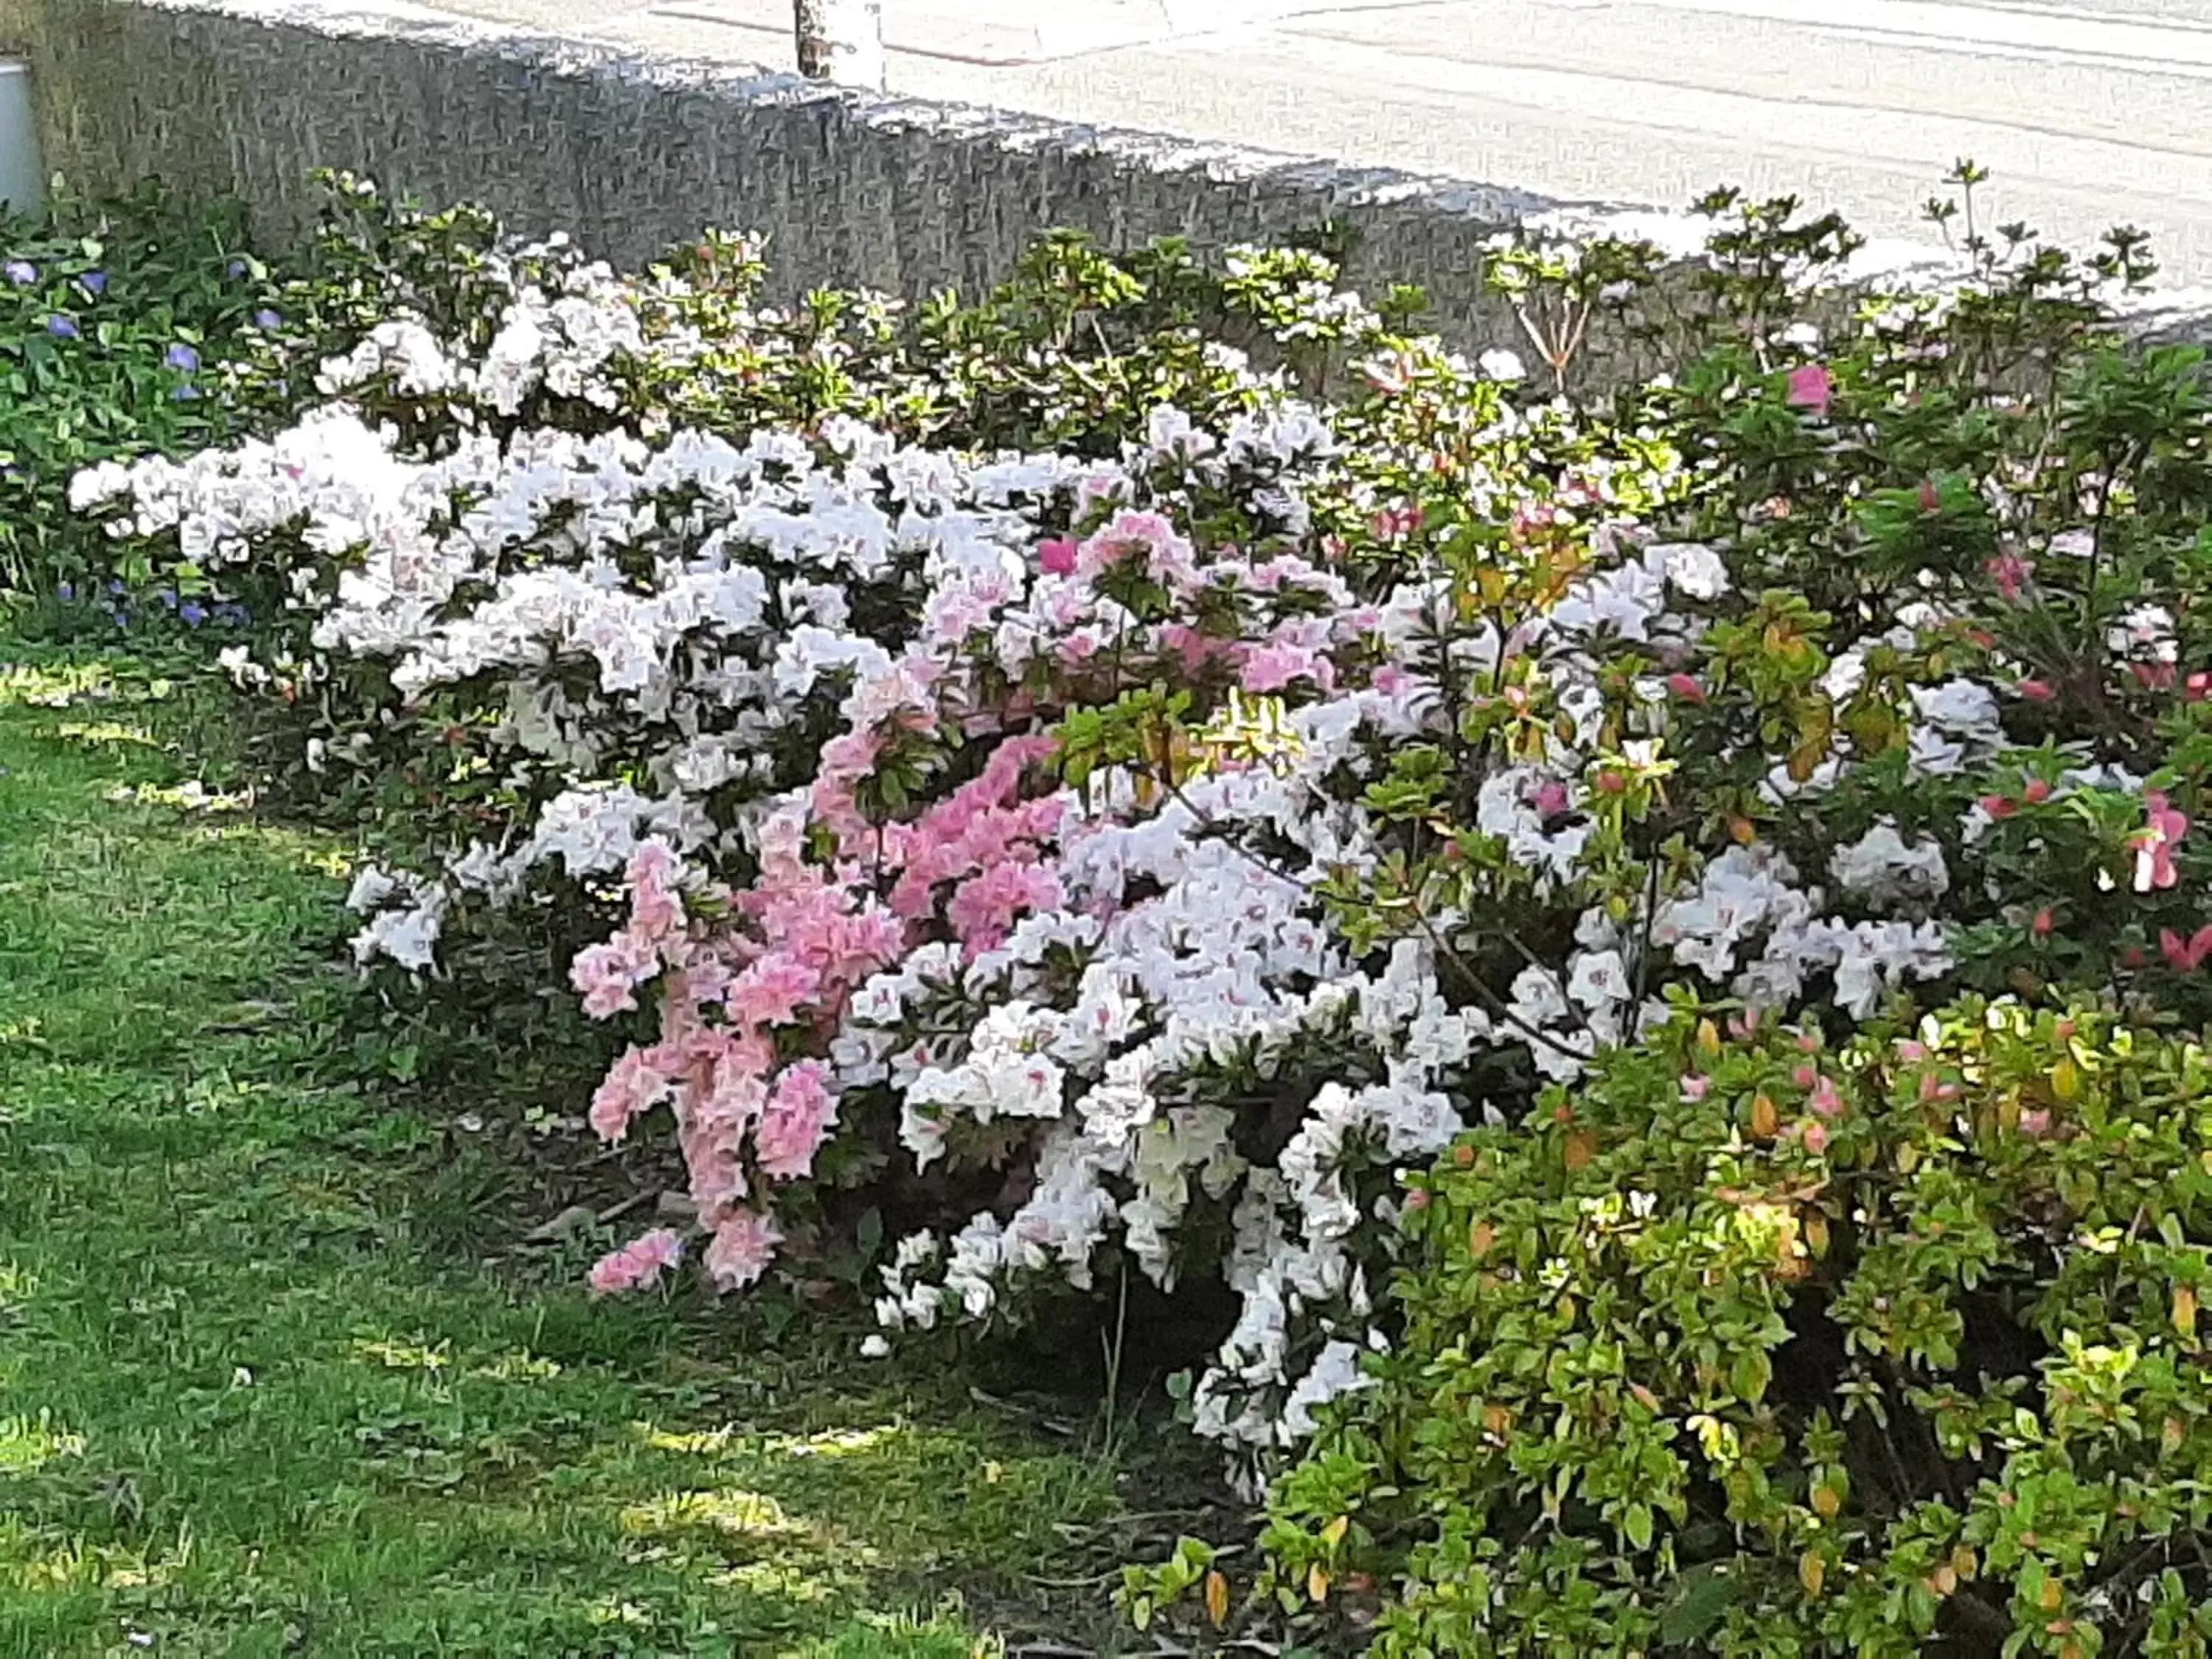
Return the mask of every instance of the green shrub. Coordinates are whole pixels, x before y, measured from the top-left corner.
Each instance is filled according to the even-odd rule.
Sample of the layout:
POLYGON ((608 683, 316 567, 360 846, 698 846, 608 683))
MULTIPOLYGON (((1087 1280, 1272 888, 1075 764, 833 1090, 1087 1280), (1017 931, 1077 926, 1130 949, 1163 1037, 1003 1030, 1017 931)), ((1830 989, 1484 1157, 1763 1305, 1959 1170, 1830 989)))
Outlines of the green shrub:
POLYGON ((1553 1091, 1531 1125, 1473 1133, 1405 1199, 1404 1339, 1275 1498, 1267 1543, 1287 1595, 1322 1595, 1347 1574, 1404 1571, 1404 1593, 1380 1614, 1379 1654, 2203 1654, 2212 1639, 2212 1392, 2198 1311, 2212 1281, 2212 1067, 2199 1043, 2081 1003, 2063 1009, 1968 999, 1906 1030, 1873 1023, 1834 1051, 1814 1031, 1680 1017, 1640 1046, 1607 1054, 1577 1090, 1553 1091))
POLYGON ((38 219, 0 214, 0 587, 50 596, 59 586, 134 585, 151 570, 142 551, 118 549, 67 507, 68 483, 77 471, 99 461, 198 449, 234 430, 234 412, 218 392, 223 366, 280 324, 265 269, 248 254, 242 217, 234 206, 189 211, 150 186, 120 202, 97 204, 62 198, 38 219))

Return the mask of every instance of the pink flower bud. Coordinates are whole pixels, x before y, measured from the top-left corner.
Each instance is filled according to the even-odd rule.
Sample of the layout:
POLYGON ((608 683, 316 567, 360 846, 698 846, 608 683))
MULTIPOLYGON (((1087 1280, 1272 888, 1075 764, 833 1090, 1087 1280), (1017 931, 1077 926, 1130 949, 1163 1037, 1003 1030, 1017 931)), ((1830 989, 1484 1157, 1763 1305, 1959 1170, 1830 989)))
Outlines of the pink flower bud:
POLYGON ((1804 409, 1815 416, 1825 416, 1830 409, 1833 396, 1833 376, 1825 366, 1819 364, 1806 364, 1792 371, 1788 379, 1786 398, 1790 406, 1804 409))

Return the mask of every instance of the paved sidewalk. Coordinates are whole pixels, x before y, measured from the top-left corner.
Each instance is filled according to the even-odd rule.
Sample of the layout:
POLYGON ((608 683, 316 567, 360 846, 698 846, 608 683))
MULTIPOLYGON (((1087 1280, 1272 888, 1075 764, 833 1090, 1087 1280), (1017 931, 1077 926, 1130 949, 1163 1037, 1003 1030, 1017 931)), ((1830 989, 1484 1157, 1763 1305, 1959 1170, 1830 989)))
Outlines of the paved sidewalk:
MULTIPOLYGON (((1961 155, 1992 168, 1991 216, 2026 220, 2077 246, 2121 221, 2154 231, 2168 281, 2212 284, 2212 0, 2085 0, 2039 5, 1996 0, 1389 0, 1326 6, 1297 0, 883 0, 893 91, 1526 188, 1558 198, 1678 206, 1718 182, 1799 193, 1883 237, 1927 236, 1917 210, 1961 155)), ((789 0, 431 0, 441 8, 629 46, 780 68, 790 64, 789 0)))

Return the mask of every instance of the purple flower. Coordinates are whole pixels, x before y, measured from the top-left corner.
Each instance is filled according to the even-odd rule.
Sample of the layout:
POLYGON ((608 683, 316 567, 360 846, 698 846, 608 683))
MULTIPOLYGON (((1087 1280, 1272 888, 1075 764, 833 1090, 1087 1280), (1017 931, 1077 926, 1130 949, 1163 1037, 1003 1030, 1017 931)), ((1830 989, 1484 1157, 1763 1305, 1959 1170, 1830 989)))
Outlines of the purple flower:
POLYGON ((88 294, 96 296, 103 294, 107 288, 109 279, 106 273, 102 270, 94 270, 82 274, 76 280, 88 294))
POLYGON ((177 612, 179 618, 189 628, 198 629, 207 620, 210 613, 207 609, 198 601, 187 599, 179 606, 177 612))
POLYGON ((73 601, 76 597, 74 584, 65 580, 58 584, 56 591, 58 599, 65 603, 73 601))
POLYGON ((47 318, 46 327, 49 334, 58 339, 73 339, 79 337, 80 331, 76 324, 67 316, 57 313, 47 318))
POLYGON ((272 331, 281 326, 283 320, 281 314, 273 309, 264 307, 257 311, 252 319, 255 326, 265 331, 272 331))
POLYGON ((190 344, 180 342, 169 345, 164 359, 169 367, 182 373, 190 374, 197 372, 201 366, 201 358, 198 351, 190 344))
POLYGON ((0 274, 3 274, 9 282, 18 288, 29 286, 38 282, 38 271, 34 265, 26 260, 16 259, 7 262, 4 267, 0 267, 0 274))
POLYGON ((227 273, 229 277, 235 279, 245 276, 250 269, 247 261, 241 258, 234 258, 227 265, 227 273))
POLYGON ((173 400, 181 402, 196 400, 202 396, 198 387, 189 383, 184 383, 175 387, 172 394, 173 400))
POLYGON ((213 618, 218 625, 228 627, 243 627, 250 623, 250 613, 243 605, 232 602, 222 602, 214 606, 213 618))

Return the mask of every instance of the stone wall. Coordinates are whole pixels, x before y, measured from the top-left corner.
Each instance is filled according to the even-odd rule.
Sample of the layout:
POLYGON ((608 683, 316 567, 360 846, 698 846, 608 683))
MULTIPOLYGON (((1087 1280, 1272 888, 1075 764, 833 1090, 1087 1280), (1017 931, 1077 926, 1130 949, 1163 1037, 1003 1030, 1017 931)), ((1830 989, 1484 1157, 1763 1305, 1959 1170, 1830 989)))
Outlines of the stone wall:
MULTIPOLYGON (((455 17, 399 0, 0 0, 0 53, 32 63, 47 166, 93 194, 158 176, 189 195, 242 198, 269 239, 296 234, 313 215, 315 168, 349 167, 430 204, 480 201, 525 232, 566 229, 600 255, 633 264, 707 226, 767 234, 775 289, 786 295, 812 285, 864 283, 914 298, 951 285, 970 295, 1006 275, 1029 240, 1048 228, 1078 227, 1118 247, 1172 234, 1206 249, 1279 240, 1334 222, 1355 234, 1350 278, 1372 292, 1390 281, 1416 281, 1430 291, 1434 326, 1462 345, 1520 344, 1518 325, 1480 290, 1484 243, 1501 229, 1534 221, 1632 231, 1681 252, 1695 247, 1697 231, 1678 216, 1607 204, 1564 204, 1523 191, 810 84, 787 75, 616 51, 455 17)), ((2212 342, 2212 293, 2160 290, 2130 305, 2136 327, 2154 337, 2212 342)), ((1616 339, 1594 338, 1581 362, 1585 385, 1646 368, 1616 339)), ((1928 249, 1893 244, 1867 249, 1861 272, 1937 274, 1928 249)))
POLYGON ((969 293, 1001 276, 1036 232, 1078 226, 1116 246, 1177 234, 1204 248, 1279 238, 1334 221, 1355 231, 1354 281, 1418 280, 1431 291, 1439 326, 1462 341, 1489 344, 1516 331, 1480 292, 1482 242, 1502 227, 1564 208, 1527 193, 1069 125, 1037 118, 824 88, 784 75, 617 53, 400 6, 285 0, 0 0, 0 50, 26 54, 33 66, 48 166, 94 192, 155 174, 191 193, 243 197, 267 234, 283 237, 307 221, 315 167, 353 167, 428 203, 479 200, 525 231, 564 229, 617 261, 637 261, 705 226, 767 233, 779 287, 861 282, 913 297, 950 284, 969 293))

